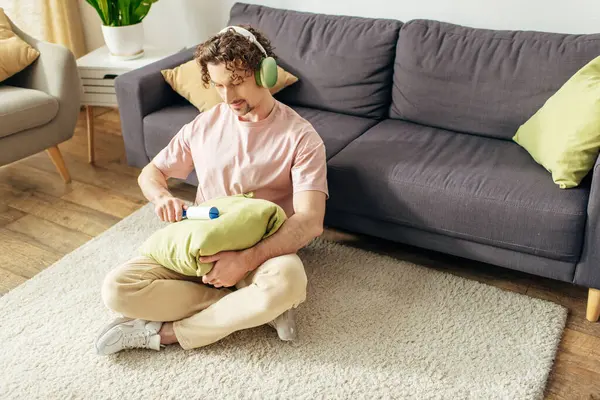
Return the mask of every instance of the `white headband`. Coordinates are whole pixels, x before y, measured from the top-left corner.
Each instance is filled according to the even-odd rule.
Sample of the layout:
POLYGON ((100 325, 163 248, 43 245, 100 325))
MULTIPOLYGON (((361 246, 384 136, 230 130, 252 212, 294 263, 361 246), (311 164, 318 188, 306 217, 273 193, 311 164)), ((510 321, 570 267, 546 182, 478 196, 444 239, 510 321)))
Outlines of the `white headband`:
POLYGON ((263 47, 258 41, 254 35, 249 31, 241 27, 237 26, 228 26, 220 31, 219 34, 225 33, 226 32, 230 29, 234 30, 238 33, 246 37, 248 40, 256 45, 264 55, 266 57, 268 57, 267 53, 263 47))

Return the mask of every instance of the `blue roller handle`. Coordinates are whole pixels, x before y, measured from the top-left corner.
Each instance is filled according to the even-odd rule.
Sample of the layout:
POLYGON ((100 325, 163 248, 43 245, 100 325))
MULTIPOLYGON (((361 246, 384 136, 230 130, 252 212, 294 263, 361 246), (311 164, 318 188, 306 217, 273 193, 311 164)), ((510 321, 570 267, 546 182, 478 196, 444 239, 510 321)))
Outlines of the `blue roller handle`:
POLYGON ((211 207, 211 209, 209 211, 209 215, 211 219, 215 219, 219 217, 221 215, 216 207, 211 207))

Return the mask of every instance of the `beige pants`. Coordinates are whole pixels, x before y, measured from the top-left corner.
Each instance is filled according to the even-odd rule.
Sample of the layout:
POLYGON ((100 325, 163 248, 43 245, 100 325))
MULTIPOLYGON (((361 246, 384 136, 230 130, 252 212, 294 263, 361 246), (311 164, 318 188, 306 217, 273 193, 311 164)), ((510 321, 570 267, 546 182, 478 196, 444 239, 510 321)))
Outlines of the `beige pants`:
POLYGON ((272 258, 247 275, 236 286, 237 291, 226 288, 216 288, 203 284, 201 277, 189 277, 168 269, 148 258, 137 257, 114 269, 106 276, 102 289, 102 298, 107 307, 126 317, 165 322, 175 321, 173 325, 175 334, 182 348, 191 349, 211 344, 236 331, 266 324, 290 308, 296 307, 306 299, 307 279, 302 261, 296 254, 291 254, 272 258))

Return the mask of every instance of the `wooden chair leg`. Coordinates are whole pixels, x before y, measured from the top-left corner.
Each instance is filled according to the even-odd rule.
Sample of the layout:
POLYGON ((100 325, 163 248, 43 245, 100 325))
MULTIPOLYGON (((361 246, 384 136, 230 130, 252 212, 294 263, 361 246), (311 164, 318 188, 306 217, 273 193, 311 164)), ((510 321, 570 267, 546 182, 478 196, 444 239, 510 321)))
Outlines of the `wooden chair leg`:
POLYGON ((600 316, 600 290, 592 288, 590 288, 588 294, 588 300, 586 317, 588 321, 597 322, 600 316))
POLYGON ((71 182, 71 178, 59 149, 58 146, 54 146, 47 149, 47 151, 53 163, 57 169, 66 184, 71 182))
POLYGON ((93 106, 88 105, 86 108, 87 125, 88 139, 88 159, 89 163, 93 164, 95 160, 94 141, 94 117, 93 106))

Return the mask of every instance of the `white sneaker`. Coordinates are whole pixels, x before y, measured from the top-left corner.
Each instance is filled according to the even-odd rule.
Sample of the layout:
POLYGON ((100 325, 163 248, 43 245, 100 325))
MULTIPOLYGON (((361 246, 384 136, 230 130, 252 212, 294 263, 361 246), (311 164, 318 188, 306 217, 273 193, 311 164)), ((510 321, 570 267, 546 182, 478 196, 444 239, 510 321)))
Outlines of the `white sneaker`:
POLYGON ((103 328, 98 335, 95 345, 96 349, 98 355, 106 355, 113 354, 125 349, 144 348, 156 350, 160 350, 160 336, 158 333, 162 326, 162 322, 155 322, 138 319, 124 318, 117 318, 103 328))
POLYGON ((292 341, 297 338, 297 334, 295 316, 295 309, 291 308, 280 315, 272 321, 267 324, 271 326, 276 329, 277 332, 280 339, 284 341, 292 341))

